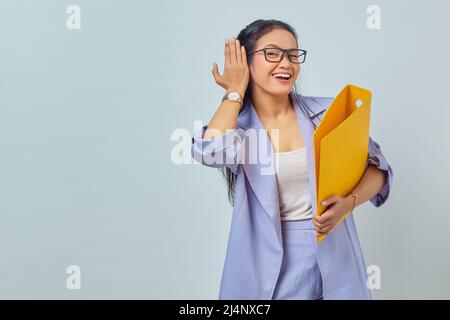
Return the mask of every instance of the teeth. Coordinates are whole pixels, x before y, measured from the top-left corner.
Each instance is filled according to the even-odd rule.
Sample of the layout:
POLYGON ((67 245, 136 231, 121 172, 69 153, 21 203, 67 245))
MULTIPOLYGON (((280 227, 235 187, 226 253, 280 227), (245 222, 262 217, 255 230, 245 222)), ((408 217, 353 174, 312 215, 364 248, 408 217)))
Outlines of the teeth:
POLYGON ((286 74, 273 74, 273 76, 278 78, 281 77, 287 79, 291 78, 290 77, 290 75, 286 74))

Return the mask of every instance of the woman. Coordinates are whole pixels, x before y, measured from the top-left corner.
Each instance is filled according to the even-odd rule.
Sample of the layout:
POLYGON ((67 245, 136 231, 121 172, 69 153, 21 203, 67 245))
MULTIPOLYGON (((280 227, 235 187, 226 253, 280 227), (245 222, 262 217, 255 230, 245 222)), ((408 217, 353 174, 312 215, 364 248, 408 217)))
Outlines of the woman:
POLYGON ((345 197, 336 195, 325 200, 326 211, 320 216, 315 216, 316 208, 313 131, 333 99, 303 96, 298 93, 295 82, 300 73, 300 66, 304 61, 307 52, 298 48, 298 38, 294 29, 287 24, 276 20, 256 20, 240 32, 237 38, 225 42, 225 59, 224 72, 221 76, 215 63, 213 70, 214 80, 226 90, 226 95, 208 125, 193 132, 192 157, 205 165, 221 169, 227 181, 229 198, 234 207, 220 290, 219 299, 371 299, 371 293, 367 286, 366 268, 353 217, 353 208, 369 200, 378 208, 387 200, 394 172, 383 156, 379 144, 369 138, 369 150, 365 173, 356 187, 345 197), (316 235, 327 234, 324 240, 317 244, 316 235), (347 212, 351 213, 340 223, 335 225, 347 212), (264 156, 254 161, 254 155, 264 156), (273 167, 275 162, 277 170, 267 170, 273 167), (254 134, 261 130, 267 134, 254 134))

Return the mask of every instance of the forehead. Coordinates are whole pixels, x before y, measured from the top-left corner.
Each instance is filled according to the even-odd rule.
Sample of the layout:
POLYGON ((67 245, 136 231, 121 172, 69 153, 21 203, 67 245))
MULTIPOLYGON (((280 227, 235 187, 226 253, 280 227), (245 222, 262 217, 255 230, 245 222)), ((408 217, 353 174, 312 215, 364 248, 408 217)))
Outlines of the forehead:
POLYGON ((273 44, 281 48, 297 48, 297 42, 293 34, 286 30, 277 28, 271 31, 263 36, 257 40, 256 45, 257 48, 261 48, 266 46, 270 44, 273 44))

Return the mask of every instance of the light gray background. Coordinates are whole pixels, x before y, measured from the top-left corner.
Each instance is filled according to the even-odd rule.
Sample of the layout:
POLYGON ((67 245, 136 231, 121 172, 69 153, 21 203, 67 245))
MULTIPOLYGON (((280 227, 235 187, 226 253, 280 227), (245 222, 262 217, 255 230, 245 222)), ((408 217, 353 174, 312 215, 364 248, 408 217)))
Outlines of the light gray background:
POLYGON ((232 209, 227 201, 225 183, 219 171, 193 164, 175 165, 171 159, 172 149, 180 142, 171 140, 172 131, 181 128, 192 131, 195 119, 207 123, 219 104, 223 91, 213 80, 211 72, 213 61, 223 70, 223 42, 256 19, 279 19, 291 24, 300 34, 300 46, 308 50, 308 57, 298 84, 305 95, 334 96, 349 82, 373 91, 371 135, 381 146, 394 171, 394 182, 388 202, 378 209, 368 202, 357 209, 356 216, 367 265, 380 265, 382 289, 373 291, 376 299, 450 298, 449 216, 447 187, 450 176, 449 120, 450 50, 446 37, 450 7, 448 1, 282 1, 149 1, 63 0, 31 1, 0 1, 0 298, 88 298, 217 299, 232 209), (66 288, 66 267, 73 264, 80 265, 82 289, 71 291, 66 288), (381 7, 381 30, 368 30, 366 9, 371 3, 381 7), (81 7, 81 30, 68 30, 66 9, 72 3, 81 7))

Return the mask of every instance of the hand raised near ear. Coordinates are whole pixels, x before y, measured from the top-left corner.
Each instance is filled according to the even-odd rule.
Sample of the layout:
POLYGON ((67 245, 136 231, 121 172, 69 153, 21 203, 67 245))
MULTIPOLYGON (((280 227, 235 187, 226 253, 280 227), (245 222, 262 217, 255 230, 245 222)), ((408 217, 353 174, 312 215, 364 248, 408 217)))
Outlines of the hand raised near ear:
POLYGON ((230 40, 226 39, 225 44, 225 51, 224 49, 225 57, 224 70, 223 75, 219 75, 218 67, 215 63, 212 72, 216 83, 222 87, 227 91, 238 91, 243 96, 247 88, 249 81, 249 69, 247 61, 247 55, 245 47, 240 45, 239 40, 233 38, 230 40))

